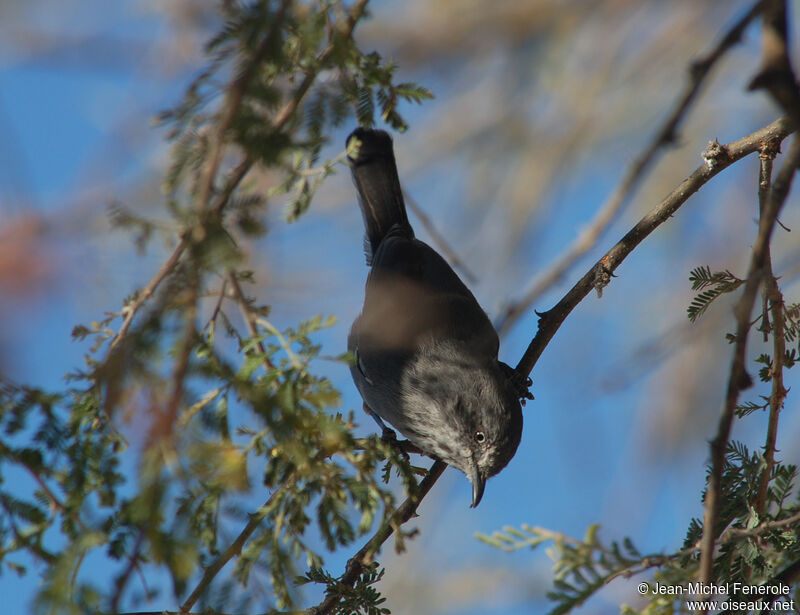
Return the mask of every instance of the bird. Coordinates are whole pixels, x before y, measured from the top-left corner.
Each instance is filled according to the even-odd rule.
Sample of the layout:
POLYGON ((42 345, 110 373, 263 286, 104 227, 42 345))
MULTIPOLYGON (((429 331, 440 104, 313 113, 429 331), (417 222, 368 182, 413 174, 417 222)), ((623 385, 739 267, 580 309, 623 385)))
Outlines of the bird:
POLYGON ((352 354, 351 374, 367 410, 390 440, 395 434, 383 421, 387 421, 419 450, 462 471, 472 483, 472 509, 481 502, 487 480, 507 466, 520 444, 523 421, 521 405, 533 396, 529 393, 530 379, 498 359, 499 338, 486 312, 449 264, 435 249, 416 238, 406 211, 390 135, 386 131, 359 127, 346 138, 347 156, 365 228, 364 246, 370 270, 365 285, 363 309, 352 325, 348 338, 348 349, 352 354))

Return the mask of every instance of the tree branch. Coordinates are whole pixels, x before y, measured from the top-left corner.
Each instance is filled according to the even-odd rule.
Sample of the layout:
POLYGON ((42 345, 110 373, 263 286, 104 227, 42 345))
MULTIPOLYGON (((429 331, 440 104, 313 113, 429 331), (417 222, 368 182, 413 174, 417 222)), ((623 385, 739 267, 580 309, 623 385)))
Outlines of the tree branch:
POLYGON ((198 203, 200 210, 205 210, 210 200, 214 182, 221 162, 227 134, 244 99, 247 89, 259 66, 275 43, 275 38, 279 35, 287 9, 291 4, 291 0, 283 0, 272 20, 269 30, 251 57, 247 58, 244 66, 240 67, 237 75, 227 89, 225 100, 220 110, 220 116, 210 144, 210 148, 203 171, 201 187, 198 203))
POLYGON ((677 141, 676 131, 690 108, 712 68, 729 49, 741 40, 743 32, 764 7, 765 0, 755 3, 751 9, 727 31, 714 48, 703 57, 690 64, 688 80, 674 108, 657 132, 648 146, 628 168, 626 174, 616 189, 599 209, 592 220, 580 231, 576 239, 549 268, 535 278, 529 291, 520 299, 505 306, 496 320, 497 331, 502 337, 543 293, 559 280, 579 259, 592 249, 623 207, 629 201, 661 149, 677 141))
POLYGON ((759 150, 763 141, 779 142, 797 129, 788 118, 782 118, 749 135, 725 146, 712 142, 703 155, 706 162, 699 167, 658 205, 645 215, 629 232, 596 263, 588 271, 552 309, 540 315, 538 330, 518 365, 517 370, 524 374, 529 374, 542 352, 571 311, 594 289, 600 289, 607 285, 613 273, 634 248, 659 226, 668 220, 685 202, 707 182, 727 167, 744 157, 759 150))
MULTIPOLYGON (((735 162, 748 155, 759 150, 764 141, 779 142, 795 130, 788 118, 782 118, 748 136, 724 146, 714 142, 704 154, 705 162, 688 178, 635 226, 597 263, 582 278, 555 307, 541 316, 538 331, 516 368, 528 375, 544 349, 570 312, 592 289, 607 284, 611 274, 635 247, 668 218, 710 179, 735 162)), ((352 587, 362 571, 363 567, 391 534, 394 528, 391 524, 381 528, 373 537, 349 562, 345 573, 339 583, 344 587, 352 587)), ((418 493, 408 498, 396 512, 394 518, 399 526, 412 516, 419 502, 430 489, 446 467, 444 463, 437 461, 423 480, 418 493)), ((319 606, 308 610, 308 615, 322 615, 330 612, 341 597, 330 594, 319 606)))
POLYGON ((737 403, 740 391, 751 386, 752 380, 746 369, 746 342, 750 327, 751 314, 757 293, 763 277, 766 252, 778 214, 787 197, 794 176, 800 163, 800 139, 795 137, 781 169, 776 178, 760 217, 757 235, 752 248, 750 265, 744 290, 734 310, 737 323, 736 337, 725 402, 720 418, 716 436, 710 445, 711 453, 711 467, 705 499, 705 507, 699 578, 700 582, 705 584, 713 582, 714 543, 717 529, 716 524, 722 497, 721 486, 725 455, 737 403))
MULTIPOLYGON (((444 462, 436 460, 420 483, 415 493, 408 496, 402 505, 398 507, 389 522, 383 524, 368 542, 348 561, 345 572, 337 584, 337 590, 353 587, 363 571, 365 565, 369 563, 385 541, 391 536, 395 529, 405 523, 414 515, 419 504, 448 466, 444 462)), ((328 615, 341 600, 341 593, 328 593, 324 601, 317 606, 307 610, 305 615, 328 615)))
POLYGON ((250 519, 244 529, 222 554, 220 554, 214 562, 206 568, 202 578, 189 596, 180 607, 180 615, 187 615, 198 600, 207 589, 220 570, 236 555, 240 553, 245 544, 261 523, 266 515, 268 510, 278 495, 282 493, 294 480, 293 476, 289 476, 285 482, 277 489, 271 495, 258 511, 250 515, 250 519))
POLYGON ((160 284, 174 269, 181 257, 188 244, 187 239, 188 233, 184 232, 180 237, 177 245, 171 254, 148 284, 138 293, 134 299, 122 308, 123 322, 117 333, 111 341, 110 348, 113 349, 124 339, 132 323, 134 317, 137 312, 153 294, 160 284))
MULTIPOLYGON (((785 327, 783 309, 783 297, 773 271, 770 247, 766 247, 764 273, 765 279, 763 325, 764 335, 768 336, 771 332, 773 339, 773 358, 770 370, 772 389, 769 401, 769 415, 766 440, 764 448, 764 459, 765 465, 760 478, 756 500, 754 506, 760 517, 766 513, 768 488, 774 463, 776 445, 778 420, 786 393, 783 383, 783 364, 785 353, 785 327)), ((762 215, 766 205, 771 185, 772 161, 776 152, 771 148, 764 147, 760 155, 761 165, 759 183, 759 210, 762 215)))
POLYGON ((748 86, 750 90, 765 89, 772 97, 795 122, 800 122, 800 92, 789 57, 787 35, 788 31, 787 20, 787 9, 785 0, 767 0, 764 4, 762 47, 762 67, 748 86))
MULTIPOLYGON (((236 92, 229 93, 224 104, 226 111, 220 121, 212 147, 204 175, 204 183, 199 201, 205 209, 211 196, 214 178, 221 160, 224 135, 229 127, 236 110, 240 105, 247 84, 255 71, 256 66, 262 58, 254 55, 250 63, 240 74, 241 80, 237 79, 231 86, 236 92)), ((112 349, 120 343, 127 333, 137 312, 153 294, 164 279, 171 274, 188 245, 189 231, 184 231, 181 235, 178 245, 147 286, 138 294, 136 298, 123 308, 123 323, 111 343, 112 349)), ((307 71, 303 80, 292 97, 276 116, 272 130, 277 133, 282 130, 297 110, 300 104, 318 75, 319 67, 329 59, 335 48, 332 41, 317 55, 315 65, 307 71)), ((252 167, 254 161, 248 153, 231 172, 223 188, 216 196, 209 209, 211 215, 219 216, 233 193, 252 167)), ((344 26, 339 34, 344 39, 350 38, 356 25, 364 12, 369 0, 359 0, 353 6, 344 21, 344 26)), ((267 48, 266 38, 262 50, 267 48)), ((284 2, 284 7, 289 3, 284 2)))
POLYGON ((144 539, 144 533, 140 527, 134 548, 128 558, 128 562, 125 568, 115 582, 116 588, 110 604, 110 613, 118 613, 118 605, 123 593, 128 580, 138 565, 138 560, 140 556, 141 549, 144 539))
MULTIPOLYGON (((229 271, 227 280, 229 281, 233 292, 234 298, 239 307, 249 334, 253 339, 258 335, 257 322, 257 316, 253 311, 239 284, 234 271, 229 271)), ((256 341, 256 346, 260 354, 264 357, 263 362, 264 367, 267 371, 271 370, 273 366, 268 357, 266 349, 262 341, 256 341)))

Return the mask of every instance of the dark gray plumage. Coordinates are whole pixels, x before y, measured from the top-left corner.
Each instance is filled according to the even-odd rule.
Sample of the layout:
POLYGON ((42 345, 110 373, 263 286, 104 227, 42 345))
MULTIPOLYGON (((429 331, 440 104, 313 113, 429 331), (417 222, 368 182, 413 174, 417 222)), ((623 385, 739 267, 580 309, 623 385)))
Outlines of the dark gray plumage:
POLYGON ((395 162, 391 138, 385 131, 357 128, 348 138, 348 148, 352 148, 354 138, 361 144, 348 156, 366 230, 367 259, 372 268, 367 280, 363 310, 352 326, 347 346, 357 357, 351 373, 367 407, 376 418, 388 421, 421 450, 463 471, 473 484, 473 508, 481 501, 486 479, 504 469, 517 450, 522 430, 521 397, 531 397, 512 368, 498 361, 499 339, 484 310, 445 260, 432 248, 415 238, 407 217, 395 162))

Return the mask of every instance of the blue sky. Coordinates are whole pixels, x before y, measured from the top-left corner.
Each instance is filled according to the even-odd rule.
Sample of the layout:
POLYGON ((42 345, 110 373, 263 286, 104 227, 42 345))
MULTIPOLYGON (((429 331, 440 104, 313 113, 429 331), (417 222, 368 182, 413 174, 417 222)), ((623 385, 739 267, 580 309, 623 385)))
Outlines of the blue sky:
MULTIPOLYGON (((704 478, 704 463, 723 395, 728 352, 722 333, 731 328, 730 303, 715 306, 713 324, 690 329, 683 314, 690 298, 688 270, 700 264, 745 270, 748 240, 754 234, 752 200, 756 163, 751 159, 715 180, 628 259, 600 300, 589 296, 566 322, 533 371, 535 401, 526 406, 523 442, 510 467, 489 482, 482 506, 471 511, 469 481, 451 468, 420 507, 419 536, 407 555, 385 554, 387 596, 394 613, 414 612, 403 597, 410 587, 424 599, 427 577, 471 579, 470 569, 500 575, 511 591, 492 590, 441 612, 507 614, 545 612, 549 561, 543 553, 501 553, 475 540, 473 534, 528 523, 581 538, 589 524, 600 522, 605 540, 630 536, 643 552, 678 549, 691 516, 701 516, 699 497, 704 478), (673 338, 684 341, 656 361, 647 344, 673 338)), ((39 283, 12 297, 1 289, 0 314, 8 327, 0 336, 0 365, 14 380, 59 388, 64 373, 81 364, 86 347, 70 342, 71 327, 118 308, 123 297, 150 278, 165 256, 156 241, 145 256, 104 223, 106 205, 115 197, 163 219, 157 173, 167 154, 163 130, 152 128, 149 118, 174 103, 201 63, 189 35, 181 48, 174 23, 146 4, 127 2, 35 2, 0 19, 0 104, 0 207, 7 224, 29 215, 42 221, 44 231, 29 247, 45 265, 39 283), (60 43, 44 52, 36 37, 60 43)), ((405 186, 480 276, 474 292, 491 315, 506 297, 518 296, 532 273, 557 258, 611 190, 680 89, 684 60, 657 92, 633 80, 632 91, 641 86, 641 115, 634 115, 614 134, 597 136, 539 199, 540 224, 525 226, 518 247, 504 251, 511 224, 496 224, 497 205, 474 206, 468 198, 476 160, 497 155, 497 168, 509 164, 487 138, 417 169, 416 148, 449 120, 448 107, 464 100, 465 82, 485 70, 514 72, 501 51, 488 50, 486 65, 454 61, 400 67, 401 78, 421 81, 438 95, 434 103, 404 109, 412 127, 407 135, 395 135, 398 163, 405 186)), ((342 352, 350 322, 358 312, 366 270, 361 249, 361 223, 346 168, 325 184, 308 215, 292 226, 283 223, 280 211, 270 212, 271 232, 254 250, 254 260, 264 266, 276 325, 287 326, 320 312, 339 316, 339 324, 319 335, 328 355, 342 352)), ((741 63, 757 59, 757 29, 708 89, 679 146, 591 253, 534 307, 544 311, 646 210, 701 162, 699 155, 708 140, 732 141, 777 117, 763 96, 743 94, 741 63)), ((21 579, 4 572, 0 578, 7 613, 24 613, 38 583, 35 573, 21 579)), ((386 20, 404 24, 387 3, 379 3, 358 41, 390 55, 394 50, 380 37, 386 20)), ((532 310, 503 341, 500 357, 514 364, 537 328, 532 310)), ((632 582, 618 580, 584 612, 614 612, 613 605, 635 599, 632 582)), ((360 401, 343 365, 321 361, 319 367, 342 390, 344 409, 359 409, 360 401)), ((789 398, 779 445, 786 461, 797 460, 791 445, 798 433, 797 404, 789 398)), ((756 415, 737 424, 734 435, 756 448, 761 444, 764 418, 756 415)), ((787 259, 786 290, 797 296, 796 250, 782 238, 775 256, 787 259)), ((524 95, 507 101, 511 109, 539 117, 544 110, 526 106, 524 95)), ((792 229, 800 223, 796 195, 782 220, 792 229)), ((342 149, 349 125, 336 134, 327 151, 332 157, 342 149)), ((690 58, 709 44, 702 39, 696 49, 670 50, 670 58, 690 58)), ((340 572, 351 551, 329 557, 327 568, 340 572)), ((86 564, 90 574, 105 574, 101 557, 86 564)), ((547 95, 547 70, 531 81, 547 95)), ((613 95, 608 106, 594 123, 611 122, 613 95)), ((566 110, 553 103, 553 131, 566 110)), ((175 608, 168 595, 150 608, 175 608)), ((375 427, 365 417, 360 428, 370 434, 375 427)), ((488 93, 486 108, 500 112, 488 93)), ((642 11, 643 24, 659 17, 642 11)), ((413 217, 419 236, 427 236, 413 217)))

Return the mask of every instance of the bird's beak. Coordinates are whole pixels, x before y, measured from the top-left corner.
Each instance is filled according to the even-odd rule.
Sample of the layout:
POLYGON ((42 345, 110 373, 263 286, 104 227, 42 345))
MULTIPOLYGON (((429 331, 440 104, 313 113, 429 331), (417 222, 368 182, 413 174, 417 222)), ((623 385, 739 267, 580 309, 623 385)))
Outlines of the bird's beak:
POLYGON ((485 480, 477 468, 478 467, 474 467, 470 476, 470 480, 473 488, 473 500, 470 508, 476 508, 482 499, 485 487, 485 480))

